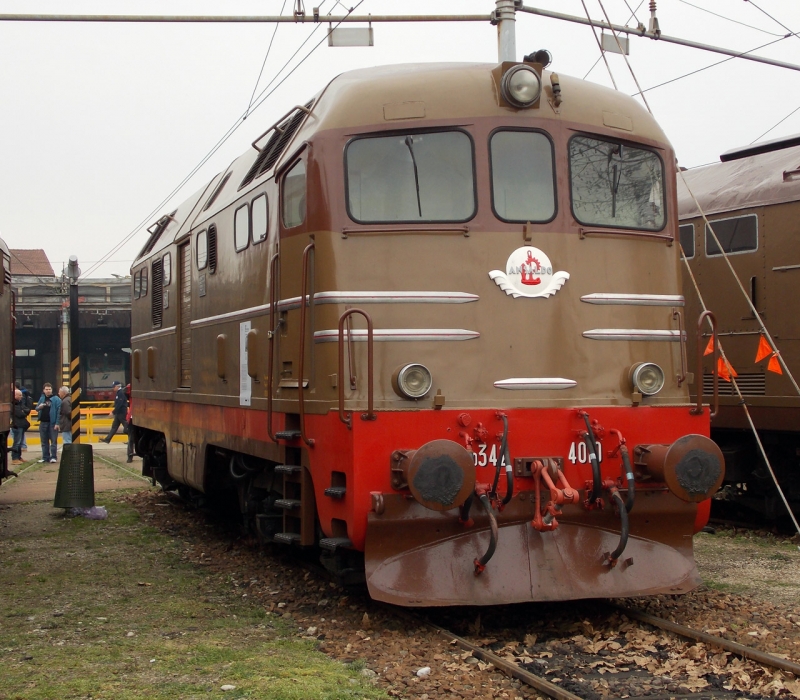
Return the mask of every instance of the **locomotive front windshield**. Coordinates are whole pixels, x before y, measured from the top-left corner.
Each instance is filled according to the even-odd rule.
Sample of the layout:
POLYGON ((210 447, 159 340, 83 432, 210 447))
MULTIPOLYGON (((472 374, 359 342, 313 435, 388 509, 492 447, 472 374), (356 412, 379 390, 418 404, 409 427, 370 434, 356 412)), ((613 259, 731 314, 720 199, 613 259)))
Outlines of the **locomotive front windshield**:
POLYGON ((665 226, 664 170, 662 161, 654 152, 618 142, 609 141, 583 136, 577 136, 570 140, 569 151, 572 204, 574 216, 582 224, 618 227, 655 231, 660 230, 665 226))
POLYGON ((441 131, 443 132, 401 134, 389 136, 359 138, 349 144, 346 151, 346 165, 349 214, 353 220, 364 223, 378 223, 428 221, 459 222, 472 218, 476 210, 476 203, 472 140, 463 131, 441 131))

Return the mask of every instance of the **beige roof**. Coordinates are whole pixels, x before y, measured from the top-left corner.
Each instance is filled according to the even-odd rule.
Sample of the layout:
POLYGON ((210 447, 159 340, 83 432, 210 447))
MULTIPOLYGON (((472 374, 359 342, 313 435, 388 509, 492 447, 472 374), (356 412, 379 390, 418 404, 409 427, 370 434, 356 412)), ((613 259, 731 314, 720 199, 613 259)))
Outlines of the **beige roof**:
POLYGON ((44 276, 55 277, 55 274, 44 250, 40 249, 10 249, 11 261, 11 274, 15 276, 44 276))
POLYGON ((686 186, 687 185, 707 215, 764 205, 800 200, 800 145, 784 149, 702 167, 677 173, 679 216, 681 220, 699 216, 699 211, 686 186))

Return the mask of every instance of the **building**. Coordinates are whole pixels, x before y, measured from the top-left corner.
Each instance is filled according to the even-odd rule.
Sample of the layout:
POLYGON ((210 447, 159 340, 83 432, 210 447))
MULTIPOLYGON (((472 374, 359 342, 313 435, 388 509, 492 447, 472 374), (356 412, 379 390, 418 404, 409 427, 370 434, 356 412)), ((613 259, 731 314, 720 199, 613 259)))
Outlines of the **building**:
MULTIPOLYGON (((55 386, 69 384, 69 281, 64 271, 56 275, 43 249, 27 250, 11 249, 11 284, 15 299, 16 330, 15 335, 15 379, 25 385, 37 396, 44 382, 50 382, 55 386)), ((130 277, 81 280, 78 285, 81 368, 81 382, 84 400, 98 400, 113 397, 112 383, 115 379, 126 385, 130 377, 131 290, 130 277)))

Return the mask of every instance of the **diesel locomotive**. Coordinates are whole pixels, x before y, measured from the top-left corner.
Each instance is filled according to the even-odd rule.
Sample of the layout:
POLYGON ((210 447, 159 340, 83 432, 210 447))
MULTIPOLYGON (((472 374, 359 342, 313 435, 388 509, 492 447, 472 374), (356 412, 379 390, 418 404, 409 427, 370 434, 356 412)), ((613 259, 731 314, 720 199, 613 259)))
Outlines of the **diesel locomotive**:
POLYGON ((12 414, 12 405, 14 394, 13 357, 14 326, 13 313, 13 295, 11 285, 10 258, 10 252, 4 240, 0 237, 0 484, 7 474, 9 455, 8 441, 12 414))
MULTIPOLYGON (((777 358, 778 351, 792 374, 800 368, 800 319, 795 305, 800 284, 800 253, 797 242, 800 231, 800 135, 725 152, 718 163, 683 172, 678 180, 679 230, 683 250, 706 304, 715 310, 719 336, 736 380, 767 456, 791 509, 800 516, 800 394, 777 358), (774 344, 770 344, 748 301, 759 312, 774 344), (744 295, 728 265, 728 261, 742 284, 744 295), (708 226, 712 226, 718 240, 714 240, 708 226)), ((720 382, 719 412, 712 420, 711 436, 723 450, 727 467, 724 485, 717 498, 725 516, 757 517, 767 522, 788 521, 788 512, 762 456, 738 396, 729 380, 720 382)), ((690 317, 701 308, 689 276, 683 283, 690 317)), ((709 391, 715 363, 707 356, 702 376, 709 391)), ((708 343, 707 332, 700 341, 708 343)))
POLYGON ((247 524, 264 542, 318 551, 324 564, 344 580, 363 577, 373 598, 405 606, 488 604, 685 592, 699 584, 691 539, 708 519, 709 499, 725 476, 722 452, 709 438, 709 406, 690 401, 686 317, 681 283, 674 152, 658 124, 632 97, 525 62, 395 65, 343 73, 306 102, 291 108, 222 173, 152 224, 148 241, 132 266, 132 400, 135 443, 146 476, 199 502, 234 497, 247 524))

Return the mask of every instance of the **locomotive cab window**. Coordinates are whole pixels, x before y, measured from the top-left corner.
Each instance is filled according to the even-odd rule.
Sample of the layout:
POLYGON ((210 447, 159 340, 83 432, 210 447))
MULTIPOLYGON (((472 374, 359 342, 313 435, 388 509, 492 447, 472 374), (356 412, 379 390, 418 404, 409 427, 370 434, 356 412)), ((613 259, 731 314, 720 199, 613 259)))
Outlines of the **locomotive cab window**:
POLYGON ((504 221, 533 222, 544 222, 552 220, 556 212, 553 147, 549 138, 542 132, 502 130, 494 133, 490 139, 493 207, 496 215, 504 221))
POLYGON ((133 278, 133 287, 134 285, 133 295, 135 299, 139 299, 141 295, 141 269, 140 271, 135 272, 133 278))
POLYGON ((665 207, 664 167, 660 157, 655 152, 616 141, 608 141, 586 136, 574 136, 569 143, 569 157, 572 206, 575 219, 582 224, 654 231, 662 230, 666 224, 665 207))
POLYGON ((249 206, 246 204, 237 209, 235 213, 234 226, 234 239, 235 249, 238 253, 243 250, 248 246, 250 237, 250 225, 249 206))
POLYGON ((163 273, 163 286, 165 287, 169 285, 171 281, 171 253, 166 253, 163 257, 162 261, 163 273))
MULTIPOLYGON (((709 222, 725 253, 732 254, 750 252, 758 249, 758 236, 757 215, 751 214, 744 216, 717 220, 709 222)), ((722 254, 707 224, 705 231, 706 245, 706 255, 710 257, 722 254)))
POLYGON ((389 136, 363 137, 352 140, 346 148, 347 202, 349 217, 360 223, 428 222, 463 222, 472 218, 476 210, 473 145, 470 136, 462 131, 441 131, 439 132, 399 134, 389 136))
POLYGON ((268 229, 268 207, 266 194, 262 194, 252 201, 252 210, 251 214, 252 222, 252 242, 256 244, 266 240, 268 229))
POLYGON ((285 228, 292 228, 300 225, 305 221, 306 213, 306 165, 304 160, 298 160, 286 174, 283 178, 282 184, 281 203, 283 224, 285 228))
POLYGON ((148 268, 144 267, 141 271, 141 287, 140 296, 145 297, 148 292, 148 268))
POLYGON ((695 254, 694 224, 679 225, 679 235, 682 252, 682 257, 688 259, 692 259, 695 254))
POLYGON ((201 270, 206 268, 208 264, 208 238, 207 231, 203 230, 197 234, 196 243, 196 259, 197 269, 201 270))

